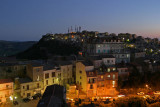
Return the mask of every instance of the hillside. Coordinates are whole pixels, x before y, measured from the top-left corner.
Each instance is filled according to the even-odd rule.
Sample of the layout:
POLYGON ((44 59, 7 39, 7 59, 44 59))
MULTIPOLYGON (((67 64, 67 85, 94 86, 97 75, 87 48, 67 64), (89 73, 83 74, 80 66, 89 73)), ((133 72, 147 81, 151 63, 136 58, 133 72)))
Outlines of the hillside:
POLYGON ((21 42, 7 41, 0 40, 0 56, 10 56, 16 54, 25 50, 32 46, 32 45, 36 43, 35 41, 31 41, 21 42))
POLYGON ((40 41, 38 42, 31 47, 25 51, 17 54, 17 58, 20 59, 46 59, 50 57, 50 56, 59 55, 70 55, 75 54, 76 56, 81 49, 80 45, 68 42, 57 40, 53 39, 55 40, 51 40, 45 41, 43 37, 42 39, 38 40, 40 41))

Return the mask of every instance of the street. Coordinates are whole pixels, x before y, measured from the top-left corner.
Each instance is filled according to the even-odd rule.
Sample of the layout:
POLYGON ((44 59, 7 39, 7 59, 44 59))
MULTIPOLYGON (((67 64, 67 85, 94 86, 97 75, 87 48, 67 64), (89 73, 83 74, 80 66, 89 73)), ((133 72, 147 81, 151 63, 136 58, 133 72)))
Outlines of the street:
POLYGON ((35 100, 32 100, 28 102, 26 102, 26 103, 21 100, 22 101, 18 101, 18 105, 13 105, 13 103, 9 102, 11 103, 8 103, 0 105, 0 107, 37 107, 37 106, 39 99, 35 100))

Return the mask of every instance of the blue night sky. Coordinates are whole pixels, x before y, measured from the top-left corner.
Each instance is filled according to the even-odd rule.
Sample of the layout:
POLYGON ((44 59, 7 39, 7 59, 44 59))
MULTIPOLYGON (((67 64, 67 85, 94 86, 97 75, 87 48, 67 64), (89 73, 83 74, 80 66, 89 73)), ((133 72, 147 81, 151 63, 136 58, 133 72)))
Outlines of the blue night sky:
POLYGON ((73 26, 81 26, 82 30, 97 31, 102 32, 117 33, 115 34, 122 33, 134 33, 138 35, 146 36, 151 37, 160 37, 160 0, 0 0, 0 40, 16 40, 20 41, 35 40, 40 40, 41 36, 47 33, 67 33, 68 27, 73 26))

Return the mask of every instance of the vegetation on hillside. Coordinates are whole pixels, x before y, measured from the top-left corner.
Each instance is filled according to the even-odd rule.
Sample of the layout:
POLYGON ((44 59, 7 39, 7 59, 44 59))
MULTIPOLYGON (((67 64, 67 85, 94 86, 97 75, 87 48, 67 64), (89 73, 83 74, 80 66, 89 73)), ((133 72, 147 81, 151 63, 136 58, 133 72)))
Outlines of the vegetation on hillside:
POLYGON ((39 42, 35 44, 31 47, 25 51, 18 54, 17 53, 17 58, 20 59, 46 59, 50 56, 57 55, 70 55, 74 54, 76 55, 79 53, 77 52, 81 50, 81 47, 78 45, 74 43, 64 41, 54 40, 56 39, 52 40, 45 41, 43 37, 39 42))
POLYGON ((35 41, 20 42, 6 41, 2 41, 1 39, 0 44, 0 56, 10 56, 16 54, 25 50, 32 46, 32 45, 36 43, 35 41))

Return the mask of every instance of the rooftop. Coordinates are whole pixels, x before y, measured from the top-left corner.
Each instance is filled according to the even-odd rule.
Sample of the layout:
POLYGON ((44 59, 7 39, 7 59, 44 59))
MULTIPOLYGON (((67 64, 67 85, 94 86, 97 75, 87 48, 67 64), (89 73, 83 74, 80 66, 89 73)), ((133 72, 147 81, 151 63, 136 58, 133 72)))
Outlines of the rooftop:
POLYGON ((14 82, 10 79, 0 79, 0 84, 9 83, 14 82))
POLYGON ((82 61, 82 63, 86 66, 93 66, 93 63, 92 63, 88 61, 82 61))
POLYGON ((19 82, 22 83, 26 83, 31 82, 33 81, 29 78, 19 78, 19 82))

